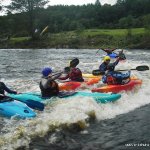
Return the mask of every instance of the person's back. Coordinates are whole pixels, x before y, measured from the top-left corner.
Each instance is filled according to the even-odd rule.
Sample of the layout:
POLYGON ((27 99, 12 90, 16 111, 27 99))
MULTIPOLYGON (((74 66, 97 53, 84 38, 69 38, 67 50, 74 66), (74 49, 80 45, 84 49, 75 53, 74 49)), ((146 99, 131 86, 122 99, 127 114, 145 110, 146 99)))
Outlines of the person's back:
POLYGON ((73 81, 76 81, 83 82, 84 80, 82 76, 82 73, 80 69, 78 68, 71 68, 71 70, 69 74, 69 79, 73 81))

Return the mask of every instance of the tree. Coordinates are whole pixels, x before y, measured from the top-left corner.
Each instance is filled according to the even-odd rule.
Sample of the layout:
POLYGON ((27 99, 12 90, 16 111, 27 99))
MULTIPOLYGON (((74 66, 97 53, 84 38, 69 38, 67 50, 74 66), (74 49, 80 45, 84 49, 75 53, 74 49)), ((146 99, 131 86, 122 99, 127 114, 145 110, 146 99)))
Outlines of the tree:
POLYGON ((0 12, 2 9, 1 0, 0 1, 0 12))
POLYGON ((32 38, 34 37, 34 23, 35 17, 34 13, 35 9, 42 8, 48 3, 48 0, 11 0, 10 6, 9 4, 6 8, 10 11, 18 12, 22 13, 20 12, 24 12, 28 13, 29 21, 29 32, 32 38))
POLYGON ((122 0, 117 0, 116 4, 119 5, 123 4, 124 1, 122 0))
POLYGON ((101 4, 99 0, 96 0, 95 3, 95 5, 101 6, 101 4))

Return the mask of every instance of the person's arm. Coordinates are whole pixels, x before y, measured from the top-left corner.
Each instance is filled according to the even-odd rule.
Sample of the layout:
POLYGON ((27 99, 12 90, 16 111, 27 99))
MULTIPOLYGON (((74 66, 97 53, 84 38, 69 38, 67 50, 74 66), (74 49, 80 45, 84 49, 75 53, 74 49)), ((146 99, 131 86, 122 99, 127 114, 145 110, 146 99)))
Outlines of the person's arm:
POLYGON ((3 87, 5 91, 11 94, 17 94, 17 92, 9 89, 3 82, 3 87))
POLYGON ((105 72, 106 70, 106 68, 103 62, 99 67, 99 69, 101 72, 105 72))
POLYGON ((54 75, 53 75, 46 78, 47 79, 43 78, 42 77, 41 84, 42 84, 44 88, 48 88, 51 84, 51 81, 55 81, 54 80, 59 78, 61 75, 61 73, 59 73, 54 75))
POLYGON ((67 75, 63 77, 60 77, 57 79, 61 80, 65 80, 69 78, 69 74, 67 74, 67 75))
POLYGON ((53 75, 52 75, 49 77, 48 78, 49 81, 55 80, 59 78, 62 74, 63 73, 58 73, 53 75))
POLYGON ((112 51, 112 52, 116 50, 116 48, 110 50, 112 51))
POLYGON ((105 52, 108 53, 111 52, 107 49, 101 49, 105 52))
POLYGON ((120 58, 118 57, 114 63, 113 64, 115 67, 119 62, 120 58))

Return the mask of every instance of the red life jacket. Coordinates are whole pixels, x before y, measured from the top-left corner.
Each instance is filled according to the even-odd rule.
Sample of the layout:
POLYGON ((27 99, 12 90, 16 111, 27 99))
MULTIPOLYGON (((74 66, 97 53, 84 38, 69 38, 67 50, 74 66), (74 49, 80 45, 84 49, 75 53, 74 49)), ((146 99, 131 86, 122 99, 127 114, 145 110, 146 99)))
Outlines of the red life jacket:
POLYGON ((71 68, 71 70, 69 74, 69 78, 73 81, 78 81, 81 82, 85 80, 83 79, 81 70, 78 68, 71 68))

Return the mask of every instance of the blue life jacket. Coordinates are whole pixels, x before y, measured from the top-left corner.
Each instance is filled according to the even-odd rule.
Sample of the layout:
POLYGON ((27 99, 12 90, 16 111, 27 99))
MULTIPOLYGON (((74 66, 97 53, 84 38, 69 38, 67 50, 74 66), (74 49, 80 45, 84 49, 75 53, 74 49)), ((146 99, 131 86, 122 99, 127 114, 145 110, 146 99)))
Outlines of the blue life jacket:
POLYGON ((124 81, 125 80, 130 78, 130 73, 132 72, 128 71, 129 72, 122 74, 124 73, 113 71, 108 72, 106 75, 105 74, 102 78, 102 82, 104 83, 111 84, 125 84, 124 81))

